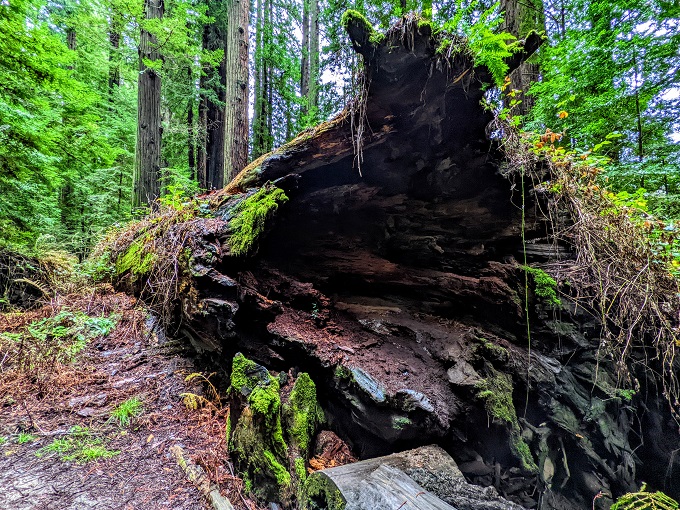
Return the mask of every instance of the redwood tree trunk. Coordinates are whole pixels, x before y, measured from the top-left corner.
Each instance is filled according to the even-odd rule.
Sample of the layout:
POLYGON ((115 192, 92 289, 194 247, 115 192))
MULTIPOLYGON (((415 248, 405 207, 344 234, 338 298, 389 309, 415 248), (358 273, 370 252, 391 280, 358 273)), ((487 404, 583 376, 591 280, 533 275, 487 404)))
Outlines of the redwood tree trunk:
MULTIPOLYGON (((501 0, 500 5, 504 13, 504 23, 500 28, 507 32, 522 40, 533 30, 540 32, 545 30, 545 16, 542 0, 501 0)), ((534 98, 526 94, 533 83, 537 82, 539 78, 539 65, 534 62, 524 62, 514 71, 510 75, 512 89, 521 91, 514 97, 522 102, 514 108, 513 113, 524 116, 533 108, 534 98)))
MULTIPOLYGON (((152 69, 147 67, 143 61, 147 60, 156 61, 161 59, 155 36, 142 28, 139 53, 138 104, 138 123, 134 175, 133 207, 140 207, 153 204, 160 194, 160 166, 162 129, 161 120, 161 77, 152 69)), ((164 7, 163 0, 145 0, 145 19, 159 19, 163 17, 164 7)))
POLYGON ((302 51, 301 60, 301 73, 300 92, 302 97, 306 97, 309 89, 309 43, 310 21, 310 2, 313 0, 303 0, 302 32, 302 40, 301 47, 302 51))
POLYGON ((109 30, 109 65, 108 88, 109 96, 112 101, 114 92, 120 84, 120 74, 118 54, 120 43, 120 30, 118 18, 118 15, 114 10, 111 14, 111 22, 109 30))
MULTIPOLYGON (((204 137, 203 168, 199 168, 199 186, 204 189, 218 189, 223 186, 224 176, 224 154, 225 140, 224 120, 225 84, 225 59, 223 58, 217 70, 209 68, 201 79, 201 89, 205 91, 202 100, 202 118, 204 129, 204 137), (217 97, 217 101, 213 101, 212 97, 217 97)), ((218 5, 214 2, 210 4, 208 15, 215 17, 215 21, 204 28, 203 39, 203 48, 210 51, 224 49, 224 39, 225 33, 223 15, 218 5)))
POLYGON ((257 0, 256 8, 254 66, 254 94, 253 117, 253 144, 252 159, 256 159, 266 152, 264 143, 263 114, 263 75, 265 62, 264 51, 264 39, 263 0, 257 0))
POLYGON ((309 111, 314 117, 313 121, 316 122, 318 116, 317 112, 319 95, 319 68, 320 64, 319 45, 319 7, 318 0, 309 0, 310 10, 309 58, 309 79, 307 101, 309 111))
POLYGON ((228 8, 228 23, 225 44, 225 87, 226 99, 225 103, 224 166, 224 178, 220 186, 224 185, 246 165, 248 154, 248 48, 249 0, 230 0, 228 8))

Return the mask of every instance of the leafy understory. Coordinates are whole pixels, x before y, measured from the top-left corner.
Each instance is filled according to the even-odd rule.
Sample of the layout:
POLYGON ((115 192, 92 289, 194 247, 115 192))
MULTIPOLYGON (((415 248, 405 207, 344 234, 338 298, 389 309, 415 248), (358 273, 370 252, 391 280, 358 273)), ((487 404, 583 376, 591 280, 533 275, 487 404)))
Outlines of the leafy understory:
POLYGON ((73 363, 89 342, 96 338, 103 337, 111 333, 117 325, 118 316, 114 314, 107 316, 90 316, 81 311, 64 308, 55 315, 33 321, 18 332, 6 332, 0 334, 0 345, 6 354, 5 361, 6 365, 15 365, 26 371, 42 371, 56 364, 66 364, 73 363))

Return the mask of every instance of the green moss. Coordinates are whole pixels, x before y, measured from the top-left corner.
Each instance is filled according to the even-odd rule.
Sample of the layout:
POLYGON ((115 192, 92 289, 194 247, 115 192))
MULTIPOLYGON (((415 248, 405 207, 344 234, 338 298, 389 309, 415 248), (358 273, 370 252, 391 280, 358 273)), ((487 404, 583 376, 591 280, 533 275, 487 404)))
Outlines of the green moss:
POLYGON ((296 457, 294 460, 294 467, 296 475, 300 483, 304 484, 307 478, 307 472, 306 468, 305 461, 302 457, 296 457))
POLYGON ((350 369, 343 365, 339 364, 335 367, 334 375, 335 379, 339 381, 352 381, 353 377, 350 369))
POLYGON ((231 412, 227 410, 227 416, 225 426, 225 439, 228 446, 230 443, 231 434, 232 430, 231 417, 231 412))
POLYGON ((412 421, 407 417, 394 417, 392 420, 392 427, 396 430, 402 430, 412 424, 412 421))
POLYGON ((252 481, 247 473, 241 473, 241 477, 244 483, 244 491, 248 494, 252 492, 252 481))
POLYGON ((491 375, 475 384, 475 388, 478 390, 477 397, 485 402, 485 408, 490 416, 506 424, 510 425, 512 429, 519 429, 517 418, 512 398, 513 386, 509 375, 501 373, 490 367, 489 368, 491 375))
POLYGON ((368 21, 361 13, 357 11, 352 9, 347 9, 343 14, 341 18, 341 24, 343 28, 347 31, 351 25, 355 25, 359 27, 364 31, 369 34, 371 34, 375 31, 372 25, 368 21))
POLYGON ((259 380, 250 374, 257 370, 258 365, 253 361, 248 359, 240 353, 237 353, 232 361, 232 370, 230 380, 232 391, 242 392, 246 387, 249 393, 259 380))
POLYGON ((518 431, 513 431, 511 435, 510 442, 511 449, 513 453, 520 462, 524 470, 533 473, 538 473, 538 467, 535 462, 532 454, 528 445, 521 436, 518 431))
POLYGON ((133 242, 124 253, 117 258, 115 266, 115 271, 118 276, 129 271, 134 277, 146 275, 150 273, 157 258, 155 254, 145 251, 143 242, 138 239, 133 242))
POLYGON ((476 352, 480 354, 485 358, 489 360, 495 360, 503 362, 507 361, 509 356, 507 349, 483 337, 479 337, 475 340, 479 341, 479 345, 476 352))
POLYGON ((281 402, 279 394, 279 384, 277 379, 272 378, 267 385, 259 384, 255 386, 249 396, 248 402, 254 413, 266 416, 271 416, 279 413, 281 402))
POLYGON ((312 437, 320 423, 324 422, 324 414, 318 403, 316 390, 316 386, 308 374, 303 372, 299 374, 295 382, 288 402, 285 410, 288 417, 289 427, 288 431, 292 439, 297 445, 303 455, 307 454, 312 437))
POLYGON ((493 419, 510 428, 510 448, 525 470, 535 473, 538 469, 528 446, 520 434, 520 429, 512 397, 513 388, 510 376, 497 371, 491 367, 488 367, 489 377, 478 382, 475 386, 478 398, 484 401, 486 411, 493 419))
POLYGON ((228 242, 231 253, 236 256, 247 255, 253 248, 259 236, 263 233, 267 219, 275 213, 280 204, 284 203, 289 199, 282 190, 271 184, 267 183, 254 193, 237 204, 232 211, 234 216, 229 225, 231 232, 228 242))
POLYGON ((540 269, 527 266, 521 266, 522 269, 532 276, 534 287, 534 294, 547 305, 554 307, 559 307, 561 302, 557 294, 557 282, 549 275, 544 271, 540 269))
POLYGON ((271 471, 274 475, 276 480, 279 487, 283 489, 289 487, 291 483, 291 477, 285 467, 280 463, 278 461, 272 452, 268 450, 264 450, 264 456, 268 464, 271 471))
POLYGON ((346 501, 342 494, 327 476, 319 472, 315 472, 308 476, 304 488, 304 492, 305 496, 302 500, 304 510, 344 510, 346 506, 346 501))

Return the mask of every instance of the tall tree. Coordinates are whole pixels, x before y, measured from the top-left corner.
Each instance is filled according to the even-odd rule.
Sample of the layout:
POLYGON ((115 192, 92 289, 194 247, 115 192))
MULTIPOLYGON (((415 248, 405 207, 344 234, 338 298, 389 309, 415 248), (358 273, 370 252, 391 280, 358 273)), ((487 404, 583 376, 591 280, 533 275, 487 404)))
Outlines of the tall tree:
MULTIPOLYGON (((545 16, 542 0, 500 0, 500 6, 504 16, 504 21, 500 28, 504 32, 508 32, 519 39, 523 39, 532 31, 545 32, 545 16)), ((530 111, 534 103, 534 97, 527 94, 531 86, 538 81, 540 72, 539 65, 535 57, 521 65, 510 74, 510 86, 512 90, 520 91, 513 98, 522 101, 517 106, 514 113, 524 116, 530 111)))
POLYGON ((249 13, 250 7, 249 0, 230 0, 227 9, 227 29, 225 41, 225 122, 224 149, 224 174, 222 186, 227 182, 246 165, 248 157, 248 138, 249 134, 248 125, 248 78, 249 74, 248 61, 249 13))
POLYGON ((199 186, 203 189, 221 188, 224 182, 225 146, 225 110, 226 92, 225 88, 226 78, 225 44, 226 30, 226 11, 219 1, 211 0, 208 4, 208 13, 213 21, 205 25, 203 33, 203 49, 208 52, 223 51, 222 55, 217 68, 208 65, 201 77, 201 103, 199 109, 199 113, 203 139, 201 144, 197 171, 199 186))
POLYGON ((116 89, 120 86, 120 60, 119 55, 122 26, 122 16, 118 7, 114 1, 111 6, 109 13, 109 39, 108 58, 109 62, 108 87, 109 98, 112 102, 116 89))
POLYGON ((272 143, 271 122, 272 106, 270 98, 272 85, 272 54, 275 50, 272 39, 273 29, 271 20, 272 10, 272 0, 257 0, 256 10, 255 31, 254 72, 253 138, 253 144, 252 157, 256 158, 272 149, 272 143))
MULTIPOLYGON (((160 195, 160 176, 162 131, 161 116, 161 77, 157 70, 161 57, 156 36, 143 25, 141 31, 139 55, 138 102, 138 123, 134 173, 133 208, 152 204, 160 195)), ((162 19, 164 11, 164 0, 145 0, 144 7, 144 20, 151 20, 162 19)))

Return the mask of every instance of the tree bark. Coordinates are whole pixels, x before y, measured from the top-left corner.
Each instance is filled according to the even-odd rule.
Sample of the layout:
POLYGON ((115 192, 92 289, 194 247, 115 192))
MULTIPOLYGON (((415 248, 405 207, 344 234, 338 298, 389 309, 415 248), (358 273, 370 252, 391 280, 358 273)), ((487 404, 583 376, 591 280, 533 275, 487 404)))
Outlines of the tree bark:
MULTIPOLYGON (((152 69, 146 66, 145 61, 156 61, 161 59, 155 36, 142 28, 141 33, 139 53, 138 104, 138 123, 134 175, 133 206, 135 208, 153 204, 160 194, 160 166, 162 129, 161 116, 161 77, 152 69)), ((163 17, 164 7, 163 0, 145 0, 145 19, 159 19, 163 17)))
POLYGON ((255 43, 256 45, 254 53, 254 95, 253 118, 253 144, 252 159, 256 159, 261 155, 265 153, 264 134, 263 123, 264 119, 263 104, 265 100, 263 97, 263 75, 265 59, 264 56, 264 37, 263 0, 257 0, 256 9, 255 43))
MULTIPOLYGON (((303 98, 307 97, 309 89, 310 70, 309 67, 309 47, 310 25, 310 2, 313 0, 303 0, 302 31, 302 38, 301 47, 302 51, 301 58, 301 72, 300 93, 303 98)), ((303 111, 306 112, 306 105, 304 105, 303 111)))
POLYGON ((319 7, 318 0, 308 0, 310 5, 310 24, 309 47, 309 78, 307 100, 309 111, 313 116, 312 120, 315 124, 318 120, 318 108, 319 90, 319 69, 320 65, 319 44, 319 7))
POLYGON ((108 91, 111 102, 116 88, 120 86, 120 71, 118 54, 120 46, 120 15, 114 8, 111 12, 111 19, 109 29, 109 55, 108 59, 109 63, 108 84, 108 91))
MULTIPOLYGON (((209 69, 201 79, 201 87, 203 91, 202 104, 202 119, 204 130, 204 150, 202 156, 201 167, 198 172, 199 184, 202 189, 218 189, 222 187, 224 179, 224 148, 225 144, 224 105, 226 99, 225 86, 225 59, 223 58, 217 70, 209 69)), ((211 51, 224 49, 224 43, 225 29, 217 11, 218 6, 208 12, 216 18, 215 22, 205 27, 203 37, 203 48, 211 51)))
MULTIPOLYGON (((194 108, 195 98, 193 94, 188 100, 187 109, 187 116, 188 152, 188 166, 190 170, 190 175, 192 180, 196 180, 196 169, 195 146, 194 112, 194 108)), ((187 73, 190 84, 193 83, 193 76, 191 67, 187 67, 187 73)))
POLYGON ((224 185, 247 164, 248 148, 248 40, 249 10, 250 6, 248 0, 231 0, 228 7, 228 23, 225 44, 225 88, 226 96, 225 107, 224 164, 224 178, 220 186, 224 185))
MULTIPOLYGON (((501 0, 500 5, 505 17, 501 30, 509 33, 522 40, 532 31, 545 31, 545 16, 542 0, 501 0)), ((537 82, 539 78, 539 65, 534 62, 524 62, 514 71, 510 74, 511 84, 511 90, 521 91, 513 98, 522 101, 513 110, 513 114, 524 116, 531 110, 535 102, 533 97, 526 94, 533 83, 537 82)))

